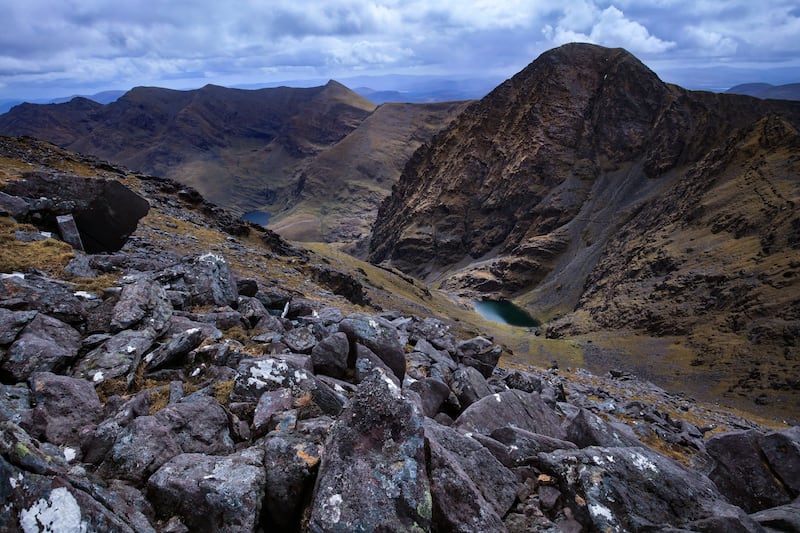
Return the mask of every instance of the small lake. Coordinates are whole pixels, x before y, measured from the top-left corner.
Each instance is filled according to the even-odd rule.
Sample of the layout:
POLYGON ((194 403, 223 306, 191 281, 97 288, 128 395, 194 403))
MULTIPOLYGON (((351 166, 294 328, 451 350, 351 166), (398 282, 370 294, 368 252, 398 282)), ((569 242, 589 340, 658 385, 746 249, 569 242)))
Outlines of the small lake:
POLYGON ((541 325, 538 321, 532 317, 523 309, 511 302, 506 300, 483 300, 472 302, 477 312, 485 319, 513 326, 524 327, 535 327, 541 325))
POLYGON ((264 211, 256 210, 252 210, 254 211, 249 211, 243 214, 241 218, 244 220, 257 224, 265 226, 267 225, 271 217, 270 213, 264 211))

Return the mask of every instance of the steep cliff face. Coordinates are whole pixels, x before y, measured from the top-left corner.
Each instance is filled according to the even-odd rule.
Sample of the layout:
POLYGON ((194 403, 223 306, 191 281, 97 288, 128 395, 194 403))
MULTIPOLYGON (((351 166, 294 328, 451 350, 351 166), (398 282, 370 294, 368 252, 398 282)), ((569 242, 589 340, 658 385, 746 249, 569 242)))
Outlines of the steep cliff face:
POLYGON ((465 112, 452 125, 412 157, 391 197, 383 203, 374 228, 370 256, 371 262, 385 262, 430 281, 438 280, 450 290, 508 296, 534 288, 556 270, 563 274, 551 302, 559 307, 572 308, 603 245, 642 202, 670 188, 687 166, 700 159, 721 140, 769 112, 781 112, 797 124, 800 107, 787 103, 759 101, 744 97, 691 92, 666 84, 627 51, 572 43, 546 53, 465 112))

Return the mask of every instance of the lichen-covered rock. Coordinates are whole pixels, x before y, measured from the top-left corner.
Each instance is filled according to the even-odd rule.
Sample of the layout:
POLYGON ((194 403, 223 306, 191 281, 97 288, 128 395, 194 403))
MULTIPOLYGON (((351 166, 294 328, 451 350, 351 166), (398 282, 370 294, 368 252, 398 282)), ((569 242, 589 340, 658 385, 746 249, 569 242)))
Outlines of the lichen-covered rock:
POLYGON ((154 415, 140 416, 134 419, 117 433, 113 444, 98 469, 104 475, 139 483, 144 481, 163 464, 176 455, 183 453, 222 454, 230 453, 234 446, 229 429, 228 417, 224 410, 213 398, 200 396, 188 401, 184 401, 168 406, 154 415))
POLYGON ((304 435, 299 432, 283 432, 269 435, 264 444, 265 450, 266 487, 265 504, 266 523, 265 530, 289 531, 294 529, 295 524, 300 523, 303 509, 313 488, 316 473, 322 456, 323 446, 317 439, 304 435))
POLYGON ((505 426, 512 425, 522 429, 558 439, 564 440, 566 436, 561 426, 561 421, 557 414, 543 401, 537 393, 527 393, 516 390, 510 390, 484 397, 467 408, 455 421, 455 427, 463 430, 489 435, 492 431, 505 426))
POLYGON ((21 420, 31 408, 31 393, 29 387, 24 384, 8 385, 0 384, 0 422, 9 421, 18 424, 21 420))
POLYGON ((285 333, 282 340, 289 348, 293 353, 310 354, 318 341, 311 328, 307 326, 300 326, 302 327, 293 328, 285 333))
POLYGON ((37 311, 12 311, 4 308, 0 308, 0 345, 7 345, 12 343, 23 328, 37 315, 37 311))
POLYGON ((421 406, 424 414, 428 417, 433 418, 439 411, 444 402, 447 400, 451 392, 449 387, 440 380, 433 378, 426 378, 414 382, 408 387, 419 394, 422 404, 421 406))
POLYGON ((413 404, 402 397, 400 388, 379 369, 360 384, 356 394, 330 431, 314 492, 309 530, 313 532, 385 531, 427 531, 431 524, 431 494, 425 467, 425 449, 421 414, 416 411, 413 404))
POLYGON ((84 321, 86 312, 82 300, 75 295, 73 289, 66 283, 36 274, 15 274, 0 277, 0 301, 4 302, 3 307, 12 308, 19 311, 38 311, 72 325, 77 325, 84 321))
POLYGON ((158 279, 169 284, 171 288, 179 290, 186 290, 191 296, 192 305, 208 305, 231 306, 236 303, 238 295, 237 282, 228 262, 222 256, 210 253, 187 257, 182 262, 159 273, 158 279))
POLYGON ((800 426, 795 426, 781 431, 774 431, 766 434, 760 441, 760 447, 769 464, 771 471, 779 478, 783 485, 792 497, 797 498, 800 494, 800 426))
POLYGON ((157 334, 163 333, 167 327, 173 311, 172 306, 162 286, 158 283, 142 277, 140 277, 125 285, 124 285, 119 300, 114 307, 110 325, 113 332, 118 332, 129 328, 148 329, 157 334))
POLYGON ((149 331, 123 330, 112 337, 80 359, 73 369, 73 376, 81 378, 97 383, 127 375, 137 369, 142 357, 153 345, 153 333, 149 331))
POLYGON ((54 444, 79 446, 80 439, 79 430, 84 426, 97 423, 103 411, 102 406, 95 390, 91 383, 84 380, 54 374, 47 372, 42 372, 31 375, 30 385, 35 405, 33 412, 30 432, 35 437, 46 440, 54 444))
POLYGON ((344 332, 347 336, 351 343, 359 343, 370 349, 374 353, 390 368, 398 379, 402 382, 405 372, 405 356, 403 346, 400 342, 400 335, 397 329, 385 319, 369 315, 353 315, 346 318, 339 323, 339 331, 344 332))
POLYGON ((429 471, 433 508, 433 527, 442 531, 454 531, 466 533, 476 531, 503 531, 502 518, 510 509, 516 498, 514 474, 504 466, 480 443, 454 430, 428 420, 425 424, 425 437, 429 458, 429 471))
POLYGON ((201 328, 191 328, 172 337, 168 343, 162 345, 144 357, 145 366, 147 370, 152 370, 166 366, 180 364, 185 356, 205 339, 205 334, 201 328))
POLYGON ((610 448, 590 447, 580 450, 564 450, 539 454, 536 466, 546 473, 555 477, 566 505, 574 516, 586 529, 602 531, 631 531, 654 530, 670 526, 679 527, 700 520, 727 514, 738 520, 748 520, 741 510, 729 504, 719 492, 713 482, 701 474, 689 471, 677 463, 647 448, 632 448, 616 447, 610 448))
POLYGON ((489 386, 484 376, 477 369, 467 366, 462 366, 453 372, 453 374, 450 386, 462 407, 466 408, 481 399, 494 393, 489 386))
POLYGON ((17 382, 26 380, 34 372, 60 371, 75 359, 80 348, 80 334, 74 328, 63 322, 47 315, 39 313, 25 326, 21 333, 8 349, 5 358, 0 366, 8 374, 17 382))
POLYGON ((178 455, 160 467, 147 481, 147 494, 158 515, 164 518, 178 515, 183 523, 193 531, 202 532, 214 532, 221 531, 249 533, 255 531, 259 524, 261 506, 265 491, 264 450, 260 447, 251 447, 237 453, 225 456, 213 456, 196 453, 189 453, 178 455))
POLYGON ((591 446, 613 447, 617 446, 626 447, 645 446, 626 425, 613 425, 604 421, 598 416, 584 409, 580 409, 579 413, 567 423, 567 433, 566 440, 573 442, 580 448, 591 446))
POLYGON ((490 437, 496 442, 502 444, 502 448, 488 446, 486 442, 481 440, 498 458, 503 464, 510 468, 534 463, 539 453, 545 453, 563 449, 570 450, 578 449, 576 445, 571 442, 531 432, 512 426, 505 426, 491 432, 490 437))
POLYGON ((456 358, 463 365, 476 368, 483 376, 487 378, 491 376, 493 371, 496 366, 502 352, 501 347, 482 337, 480 336, 458 343, 456 350, 456 358))

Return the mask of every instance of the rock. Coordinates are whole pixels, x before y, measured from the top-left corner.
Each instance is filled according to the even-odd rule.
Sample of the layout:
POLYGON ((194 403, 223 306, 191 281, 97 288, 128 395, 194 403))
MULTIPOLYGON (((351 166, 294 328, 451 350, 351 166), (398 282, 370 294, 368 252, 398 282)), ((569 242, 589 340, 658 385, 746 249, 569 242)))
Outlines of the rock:
POLYGON ((376 369, 382 369, 389 380, 390 378, 398 387, 401 386, 401 382, 397 377, 393 370, 378 356, 367 347, 357 344, 356 349, 355 373, 354 377, 357 384, 365 379, 376 369))
POLYGON ((293 406, 293 399, 292 392, 288 389, 279 389, 277 390, 264 392, 259 399, 254 411, 252 428, 254 437, 260 437, 275 428, 272 422, 273 415, 280 412, 290 410, 293 406))
POLYGON ((566 440, 574 443, 580 448, 591 446, 614 447, 626 447, 645 446, 628 427, 620 424, 613 425, 604 421, 599 417, 584 409, 580 409, 579 413, 569 421, 566 429, 567 433, 566 440))
POLYGON ((503 445, 502 455, 498 455, 498 459, 509 468, 535 463, 538 453, 547 453, 559 450, 573 450, 578 448, 571 442, 531 432, 512 426, 505 426, 491 432, 490 437, 503 445))
POLYGON ((260 320, 270 315, 270 314, 259 299, 252 297, 246 297, 240 295, 237 302, 237 309, 242 316, 247 320, 251 328, 256 326, 260 320))
MULTIPOLYGON (((58 463, 42 448, 41 443, 30 436, 23 428, 11 421, 0 423, 0 464, 7 460, 16 467, 30 473, 41 475, 59 475, 64 473, 65 467, 58 463)), ((10 481, 11 475, 7 478, 0 478, 0 488, 2 483, 10 481)), ((7 492, 0 490, 0 502, 7 492)), ((4 513, 0 513, 1 518, 4 513)))
POLYGON ((78 278, 96 278, 97 274, 96 270, 92 268, 89 258, 87 255, 80 253, 76 253, 74 258, 65 266, 64 271, 70 276, 78 278))
POLYGON ((0 307, 0 345, 7 345, 13 343, 20 331, 37 315, 37 311, 13 311, 0 307))
POLYGON ((190 401, 185 401, 166 407, 154 415, 140 416, 134 419, 115 436, 114 443, 99 468, 103 475, 131 481, 135 483, 141 483, 166 462, 180 453, 221 454, 231 453, 234 444, 230 435, 227 415, 222 407, 212 398, 202 396, 190 401))
POLYGON ((342 296, 354 304, 361 305, 366 303, 366 298, 362 284, 353 276, 349 273, 340 271, 324 265, 313 265, 311 268, 314 280, 326 287, 335 294, 342 296))
POLYGON ((97 383, 123 376, 133 377, 130 373, 135 372, 141 361, 142 355, 148 351, 153 345, 152 333, 147 331, 123 330, 118 333, 80 359, 73 369, 73 377, 82 378, 97 383))
POLYGON ((85 250, 81 237, 74 219, 70 213, 65 215, 60 215, 55 217, 56 223, 63 241, 67 243, 75 249, 81 251, 85 250))
POLYGON ((441 406, 449 396, 451 392, 448 386, 444 383, 437 379, 431 378, 425 378, 411 384, 410 389, 418 393, 421 399, 423 412, 428 417, 432 418, 438 413, 441 406))
POLYGON ((117 332, 135 327, 142 329, 148 329, 157 334, 163 333, 167 327, 173 311, 171 304, 164 290, 160 284, 141 277, 125 285, 118 301, 114 307, 110 325, 112 332, 117 332))
POLYGON ((499 428, 510 425, 532 432, 559 439, 564 440, 566 435, 560 424, 560 420, 557 414, 541 400, 538 394, 514 390, 510 390, 485 397, 468 407, 455 421, 455 427, 462 430, 489 435, 493 431, 499 428))
POLYGON ((760 447, 769 464, 771 470, 780 480, 791 496, 797 498, 800 494, 800 426, 794 426, 788 429, 767 433, 760 441, 760 447))
POLYGON ((9 348, 0 368, 7 373, 17 382, 26 380, 34 372, 60 371, 77 357, 80 346, 80 334, 73 328, 67 324, 55 318, 39 313, 25 326, 22 332, 9 348))
POLYGON ((238 292, 236 279, 226 260, 221 256, 210 253, 187 257, 180 264, 167 269, 158 274, 158 279, 170 284, 171 289, 185 290, 191 294, 192 305, 208 305, 231 306, 235 304, 238 296, 238 292))
POLYGON ((183 359, 190 351, 199 346, 206 337, 201 328, 191 328, 176 335, 166 344, 161 345, 160 347, 145 356, 144 361, 147 370, 154 370, 166 366, 171 366, 180 365, 183 359))
POLYGON ((517 370, 513 370, 507 374, 502 379, 503 383, 508 387, 530 393, 532 392, 536 392, 541 394, 544 387, 542 379, 536 376, 523 372, 517 370))
POLYGON ((264 392, 287 388, 297 391, 302 391, 304 383, 313 379, 313 373, 310 368, 310 360, 307 356, 303 358, 278 355, 274 357, 250 358, 242 359, 238 367, 232 397, 236 401, 257 401, 264 392))
POLYGON ((405 356, 399 333, 396 328, 384 319, 369 315, 352 315, 341 321, 339 325, 339 330, 345 333, 352 344, 357 343, 361 344, 368 348, 380 358, 394 373, 397 378, 402 382, 405 372, 405 356))
POLYGON ((761 511, 750 515, 751 519, 770 532, 775 531, 795 532, 800 531, 800 499, 793 500, 793 502, 761 511))
POLYGON ((716 462, 708 477, 715 483, 721 493, 732 503, 751 513, 788 503, 791 499, 789 495, 763 459, 760 443, 762 435, 754 430, 729 433, 715 435, 706 442, 706 451, 716 462))
POLYGON ((481 399, 494 393, 489 387, 485 377, 477 369, 467 366, 465 367, 460 367, 454 372, 450 386, 462 407, 466 408, 481 399))
POLYGON ((440 363, 445 365, 452 370, 456 370, 458 366, 446 350, 440 350, 436 348, 424 338, 420 338, 416 340, 415 346, 415 350, 428 356, 433 363, 440 363))
POLYGON ((70 286, 62 282, 38 275, 26 275, 3 276, 0 280, 0 299, 2 306, 19 311, 38 311, 72 325, 80 325, 84 320, 86 311, 80 298, 76 297, 70 286))
POLYGON ((193 531, 204 532, 214 532, 223 530, 229 532, 253 532, 258 527, 261 507, 265 492, 264 449, 259 447, 251 447, 235 454, 219 457, 195 453, 177 455, 159 468, 147 481, 147 494, 159 517, 168 518, 176 514, 180 516, 183 523, 193 531))
POLYGON ((415 321, 408 326, 409 341, 415 343, 422 339, 428 342, 436 348, 440 350, 444 350, 451 354, 456 353, 456 337, 450 332, 449 327, 436 318, 426 318, 422 320, 415 321))
POLYGON ((26 385, 22 384, 10 385, 0 384, 0 422, 8 421, 19 424, 25 414, 31 407, 31 395, 30 390, 26 385))
POLYGON ((379 369, 360 384, 356 394, 330 431, 315 486, 309 527, 309 531, 399 531, 428 530, 431 526, 431 495, 425 468, 425 450, 422 425, 423 418, 409 401, 402 397, 400 388, 379 369))
POLYGON ((348 368, 349 346, 349 342, 347 336, 344 332, 336 332, 325 338, 313 347, 311 353, 314 368, 314 372, 330 376, 336 378, 340 378, 344 377, 348 368))
POLYGON ((238 278, 237 281, 237 291, 240 296, 250 297, 254 297, 258 291, 258 281, 253 278, 238 278))
POLYGON ((456 356, 460 363, 466 366, 474 367, 486 378, 490 377, 499 359, 502 352, 501 347, 484 338, 479 336, 472 339, 460 342, 456 348, 456 356))
POLYGON ((424 427, 426 444, 429 456, 429 472, 433 511, 433 527, 441 531, 471 532, 476 531, 503 531, 502 518, 515 502, 514 474, 506 468, 481 444, 451 429, 427 420, 424 427))
POLYGON ((609 448, 592 447, 581 450, 562 450, 538 455, 538 469, 555 477, 566 504, 585 529, 603 531, 640 531, 683 526, 691 522, 724 514, 742 517, 741 511, 727 503, 710 480, 697 472, 690 472, 678 464, 646 448, 609 448))
POLYGON ((47 372, 39 372, 31 376, 30 385, 35 405, 33 412, 30 434, 37 438, 43 439, 54 444, 79 447, 80 442, 79 434, 81 427, 99 422, 102 411, 102 406, 92 384, 84 380, 54 374, 47 372))
POLYGON ((317 339, 310 327, 306 326, 301 326, 287 331, 282 340, 289 348, 293 353, 310 354, 312 350, 317 344, 317 339))
POLYGON ((289 531, 294 529, 296 524, 300 523, 303 509, 313 488, 315 477, 322 455, 323 448, 320 442, 296 432, 270 434, 265 442, 266 493, 264 502, 266 519, 265 530, 289 531))

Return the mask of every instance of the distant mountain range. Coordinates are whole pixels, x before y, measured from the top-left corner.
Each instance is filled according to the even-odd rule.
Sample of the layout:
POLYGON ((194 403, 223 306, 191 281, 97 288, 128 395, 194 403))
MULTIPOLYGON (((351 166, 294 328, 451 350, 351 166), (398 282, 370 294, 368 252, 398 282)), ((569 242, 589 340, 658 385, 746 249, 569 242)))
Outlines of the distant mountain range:
POLYGON ((766 83, 750 83, 738 85, 727 90, 726 93, 733 94, 740 94, 752 96, 760 98, 769 99, 800 100, 800 83, 787 84, 777 86, 766 83))
POLYGON ((22 100, 12 99, 0 100, 0 114, 5 113, 15 106, 26 102, 34 104, 44 104, 65 103, 70 101, 75 98, 85 98, 101 104, 107 104, 113 102, 126 93, 122 90, 110 90, 88 95, 74 95, 67 97, 62 97, 50 99, 22 100))

